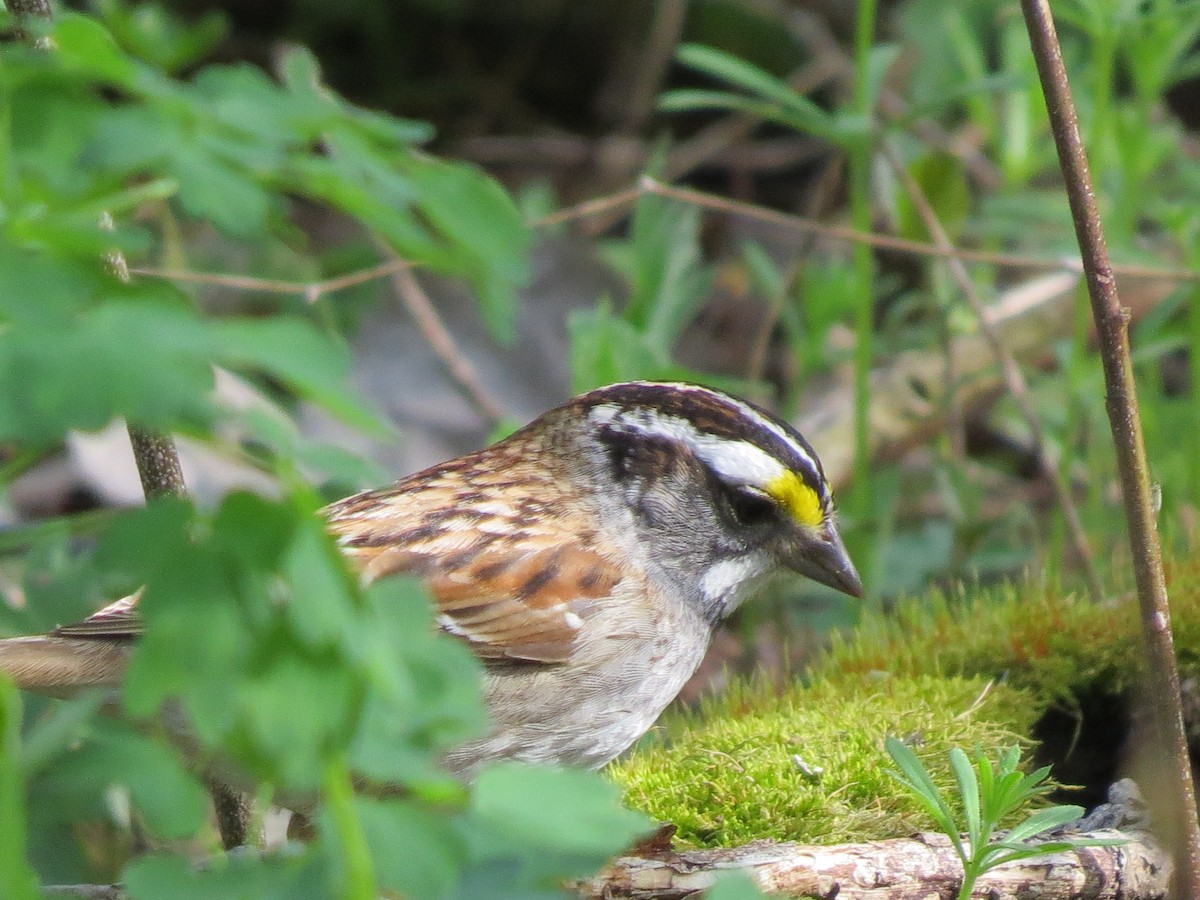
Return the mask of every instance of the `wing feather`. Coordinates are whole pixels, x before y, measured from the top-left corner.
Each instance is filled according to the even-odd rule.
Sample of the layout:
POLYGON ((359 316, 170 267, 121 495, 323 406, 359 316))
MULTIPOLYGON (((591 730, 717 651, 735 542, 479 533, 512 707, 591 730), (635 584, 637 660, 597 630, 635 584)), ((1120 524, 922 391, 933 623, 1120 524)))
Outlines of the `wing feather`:
MULTIPOLYGON (((594 533, 582 519, 565 511, 580 508, 562 496, 562 483, 551 483, 544 469, 519 458, 482 463, 477 456, 458 459, 405 479, 386 489, 365 492, 334 504, 324 510, 330 529, 367 582, 395 573, 412 573, 424 579, 436 603, 436 620, 445 631, 465 641, 483 660, 562 663, 570 657, 580 628, 597 603, 612 595, 622 578, 617 562, 585 547, 594 533), (556 497, 567 502, 549 503, 543 497, 556 497)), ((112 603, 82 622, 59 627, 53 634, 58 637, 129 638, 143 631, 137 612, 138 593, 112 603)))

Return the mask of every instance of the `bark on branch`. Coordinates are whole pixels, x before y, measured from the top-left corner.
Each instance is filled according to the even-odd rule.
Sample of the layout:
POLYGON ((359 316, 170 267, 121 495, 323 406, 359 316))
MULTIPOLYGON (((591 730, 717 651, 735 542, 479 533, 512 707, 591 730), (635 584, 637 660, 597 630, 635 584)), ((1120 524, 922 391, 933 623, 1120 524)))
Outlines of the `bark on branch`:
MULTIPOLYGON (((678 900, 696 896, 724 872, 739 871, 751 877, 764 891, 778 896, 849 900, 953 900, 961 886, 962 868, 947 838, 939 834, 924 834, 911 838, 865 843, 827 846, 759 841, 734 849, 675 852, 619 859, 596 877, 580 886, 579 893, 586 900, 678 900)), ((1120 839, 1128 842, 1117 846, 1089 847, 1003 865, 981 878, 975 895, 993 900, 1016 898, 1047 900, 1155 900, 1166 896, 1171 872, 1171 858, 1148 833, 1108 830, 1071 837, 1120 839)))
MULTIPOLYGON (((776 896, 848 900, 955 900, 963 872, 946 836, 938 834, 922 834, 911 838, 865 843, 822 846, 762 841, 731 849, 655 853, 649 856, 620 858, 592 879, 575 886, 582 900, 674 900, 697 897, 722 874, 735 871, 747 874, 765 891, 776 896)), ((999 866, 980 881, 974 896, 997 900, 1157 900, 1166 896, 1172 866, 1170 857, 1147 832, 1106 830, 1073 835, 1077 838, 1116 839, 1127 842, 1117 846, 1089 847, 999 866)), ((44 896, 70 900, 126 900, 127 895, 117 885, 71 885, 42 888, 44 896)))
POLYGON ((1082 258, 1105 375, 1106 403, 1118 464, 1149 669, 1149 696, 1166 790, 1162 799, 1171 809, 1161 820, 1172 832, 1178 876, 1177 897, 1193 900, 1200 896, 1200 828, 1186 733, 1183 723, 1179 676, 1171 629, 1169 608, 1129 344, 1129 311, 1122 307, 1105 239, 1088 162, 1048 0, 1020 0, 1044 94, 1082 258))

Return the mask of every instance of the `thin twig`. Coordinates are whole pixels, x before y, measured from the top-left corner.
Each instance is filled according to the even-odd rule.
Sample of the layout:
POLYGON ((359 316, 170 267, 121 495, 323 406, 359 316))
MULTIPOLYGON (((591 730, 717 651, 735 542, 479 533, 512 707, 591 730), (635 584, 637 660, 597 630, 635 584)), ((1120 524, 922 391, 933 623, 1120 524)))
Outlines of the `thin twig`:
POLYGON ((248 291, 303 295, 308 303, 313 303, 323 295, 391 275, 412 265, 409 261, 397 258, 340 276, 315 282, 299 282, 217 273, 204 273, 182 270, 147 267, 134 267, 129 270, 132 274, 169 280, 205 284, 248 291))
POLYGON ((170 438, 129 424, 128 431, 144 494, 148 500, 171 496, 186 497, 186 489, 180 464, 174 443, 170 438))
MULTIPOLYGON (((145 496, 147 500, 168 496, 184 497, 187 493, 181 465, 175 445, 169 437, 152 432, 130 424, 128 431, 137 468, 145 496)), ((123 284, 130 284, 131 276, 126 260, 121 250, 110 250, 104 257, 105 264, 111 274, 123 284)), ((99 226, 102 231, 113 231, 114 224, 110 215, 104 212, 101 217, 99 226)))
MULTIPOLYGON (((167 497, 187 497, 187 491, 179 456, 173 440, 168 436, 128 424, 127 428, 136 465, 146 500, 167 497)), ((210 777, 204 780, 212 802, 219 834, 224 848, 228 851, 245 843, 250 815, 250 804, 247 798, 223 782, 210 777)), ((123 284, 130 284, 131 276, 126 259, 121 251, 114 249, 105 254, 105 264, 113 276, 123 284)), ((107 212, 101 216, 100 230, 112 231, 115 225, 107 212)))
MULTIPOLYGON (((493 425, 501 421, 504 415, 503 406, 491 396, 471 361, 458 348, 451 334, 442 321, 428 295, 421 286, 410 268, 397 268, 392 273, 392 281, 398 295, 413 318, 418 328, 476 410, 493 425)), ((384 252, 392 253, 391 249, 381 246, 384 252)))
MULTIPOLYGON (((701 191, 664 184, 648 176, 642 176, 640 182, 645 192, 676 199, 702 207, 752 219, 796 231, 818 234, 832 239, 863 243, 892 251, 939 258, 957 258, 967 262, 1022 268, 1082 272, 1082 265, 1076 258, 1051 258, 985 251, 958 249, 948 251, 931 244, 887 235, 863 232, 849 227, 811 220, 701 191)), ((1200 271, 1187 269, 1150 267, 1135 265, 1120 265, 1111 267, 1114 274, 1135 278, 1161 278, 1177 281, 1200 281, 1200 271)))
POLYGON ((1168 601, 1128 340, 1129 312, 1120 305, 1088 165, 1054 22, 1047 0, 1021 0, 1022 7, 1047 106, 1084 267, 1105 376, 1107 410, 1115 445, 1151 678, 1151 704, 1169 782, 1166 800, 1172 805, 1176 870, 1175 891, 1178 898, 1200 898, 1200 830, 1186 736, 1183 724, 1179 677, 1173 643, 1168 601))
MULTIPOLYGON (((127 428, 138 473, 147 501, 164 497, 186 497, 187 490, 176 446, 170 437, 129 424, 127 428)), ((207 776, 205 783, 212 802, 218 830, 224 849, 229 850, 245 844, 250 816, 250 803, 246 797, 218 779, 207 776)), ((106 257, 106 263, 114 276, 124 283, 130 283, 129 269, 121 251, 111 251, 106 257)), ((111 220, 106 217, 102 221, 102 228, 111 228, 111 220)))
MULTIPOLYGON (((896 252, 936 258, 956 258, 966 262, 1032 270, 1083 272, 1078 259, 1065 257, 1051 258, 1020 254, 971 250, 956 248, 948 251, 935 245, 882 234, 860 232, 852 228, 788 214, 692 189, 675 187, 643 175, 637 185, 534 219, 528 224, 535 229, 543 229, 608 213, 615 209, 630 206, 646 193, 653 193, 724 213, 765 222, 786 229, 853 243, 860 242, 896 252)), ((396 259, 322 281, 292 281, 259 278, 225 273, 209 273, 151 267, 130 267, 133 275, 231 288, 237 290, 303 295, 310 303, 329 293, 392 275, 413 265, 408 260, 396 259)), ((1122 277, 1142 279, 1160 279, 1178 282, 1200 282, 1200 270, 1124 264, 1111 266, 1113 273, 1122 277)))
POLYGON ((603 214, 615 209, 633 205, 646 191, 640 183, 612 194, 588 200, 556 212, 538 218, 529 223, 533 228, 547 228, 568 222, 584 219, 603 214))
MULTIPOLYGON (((1021 368, 986 315, 985 307, 962 260, 951 254, 946 261, 952 276, 975 316, 989 347, 999 363, 1006 386, 1027 424, 1040 470, 1051 485, 1063 514, 1073 546, 1083 568, 1091 597, 1096 603, 1104 599, 1104 591, 1091 548, 1076 505, 1059 468, 1050 457, 1041 423, 1033 404, 1021 368)), ((938 248, 953 250, 953 244, 920 185, 907 169, 891 145, 885 140, 881 144, 882 152, 938 248)))

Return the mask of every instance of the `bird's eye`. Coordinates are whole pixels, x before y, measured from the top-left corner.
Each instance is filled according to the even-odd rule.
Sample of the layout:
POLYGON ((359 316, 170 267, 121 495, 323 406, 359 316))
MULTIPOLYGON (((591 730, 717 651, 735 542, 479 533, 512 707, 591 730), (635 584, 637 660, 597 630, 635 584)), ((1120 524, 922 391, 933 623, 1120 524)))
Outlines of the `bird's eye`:
POLYGON ((774 519, 777 513, 777 506, 774 500, 766 494, 756 489, 744 486, 739 486, 729 489, 729 504, 735 518, 740 525, 749 527, 763 524, 774 519))

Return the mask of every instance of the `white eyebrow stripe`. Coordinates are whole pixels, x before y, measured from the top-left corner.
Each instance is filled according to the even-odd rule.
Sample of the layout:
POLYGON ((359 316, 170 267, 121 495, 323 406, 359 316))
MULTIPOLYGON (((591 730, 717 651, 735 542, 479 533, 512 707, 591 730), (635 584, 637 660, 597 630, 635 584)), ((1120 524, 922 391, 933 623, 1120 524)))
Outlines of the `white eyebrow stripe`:
POLYGON ((661 416, 649 410, 628 411, 611 404, 602 404, 593 408, 589 416, 595 423, 608 426, 619 431, 636 431, 644 434, 661 436, 686 445, 719 474, 733 481, 741 481, 764 489, 787 471, 783 463, 750 442, 717 437, 700 432, 687 420, 675 417, 661 416))
POLYGON ((808 467, 815 481, 820 481, 817 477, 819 470, 818 465, 812 454, 781 426, 736 397, 695 384, 680 382, 637 382, 646 387, 665 386, 681 392, 700 394, 728 403, 735 407, 740 413, 772 433, 787 445, 808 467))

